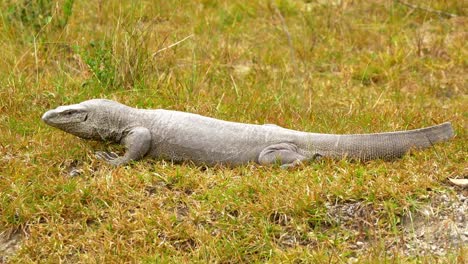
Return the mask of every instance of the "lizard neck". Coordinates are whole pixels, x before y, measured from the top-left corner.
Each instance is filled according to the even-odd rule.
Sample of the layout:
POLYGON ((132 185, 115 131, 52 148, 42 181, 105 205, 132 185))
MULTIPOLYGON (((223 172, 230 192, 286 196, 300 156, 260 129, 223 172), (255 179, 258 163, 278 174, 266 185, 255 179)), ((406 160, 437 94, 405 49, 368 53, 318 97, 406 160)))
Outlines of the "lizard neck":
POLYGON ((95 120, 92 125, 94 132, 93 134, 95 139, 99 140, 117 142, 118 144, 131 128, 137 126, 135 121, 139 120, 138 115, 137 109, 131 108, 126 106, 122 107, 118 107, 104 108, 96 112, 96 116, 95 120))

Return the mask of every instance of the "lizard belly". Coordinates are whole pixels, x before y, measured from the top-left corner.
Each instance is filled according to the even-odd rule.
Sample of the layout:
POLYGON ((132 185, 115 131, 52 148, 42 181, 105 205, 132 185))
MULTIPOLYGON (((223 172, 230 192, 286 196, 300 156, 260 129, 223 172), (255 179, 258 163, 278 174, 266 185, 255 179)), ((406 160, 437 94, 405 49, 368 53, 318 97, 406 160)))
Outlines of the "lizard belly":
POLYGON ((161 141, 156 147, 152 149, 150 155, 157 158, 170 160, 178 162, 183 161, 191 161, 197 164, 204 164, 211 165, 215 164, 236 165, 245 164, 251 162, 255 162, 263 147, 254 147, 241 144, 227 144, 216 141, 217 142, 200 140, 186 140, 183 138, 177 138, 177 139, 161 141))

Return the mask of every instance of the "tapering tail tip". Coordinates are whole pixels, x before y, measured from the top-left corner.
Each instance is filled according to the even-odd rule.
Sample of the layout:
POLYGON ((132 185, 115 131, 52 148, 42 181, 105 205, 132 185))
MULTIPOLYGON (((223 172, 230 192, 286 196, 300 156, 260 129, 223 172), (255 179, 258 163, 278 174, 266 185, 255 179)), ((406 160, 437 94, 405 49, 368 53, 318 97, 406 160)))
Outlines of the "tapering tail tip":
POLYGON ((324 154, 321 156, 342 157, 348 157, 352 159, 366 160, 379 159, 389 160, 401 157, 411 149, 423 149, 428 148, 437 143, 447 141, 454 137, 454 131, 450 122, 446 122, 441 124, 433 126, 417 129, 402 131, 389 132, 369 134, 339 135, 331 135, 328 140, 326 139, 318 149, 324 154))
POLYGON ((454 137, 455 135, 453 128, 450 122, 446 122, 432 127, 429 127, 427 132, 426 133, 427 136, 429 140, 433 143, 439 142, 446 141, 454 137))
POLYGON ((449 138, 453 138, 455 135, 453 128, 450 122, 447 122, 443 124, 446 124, 447 128, 449 132, 448 131, 449 137, 449 138))

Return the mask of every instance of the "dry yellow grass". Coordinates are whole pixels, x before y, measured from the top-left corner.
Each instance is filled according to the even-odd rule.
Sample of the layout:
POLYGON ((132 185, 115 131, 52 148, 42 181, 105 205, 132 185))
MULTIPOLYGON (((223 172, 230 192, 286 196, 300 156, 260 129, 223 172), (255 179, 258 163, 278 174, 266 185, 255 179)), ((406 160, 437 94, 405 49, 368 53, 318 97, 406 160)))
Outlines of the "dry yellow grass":
POLYGON ((454 263, 466 261, 466 243, 454 245, 447 239, 442 256, 430 251, 417 254, 405 251, 409 239, 402 230, 402 219, 414 214, 434 195, 466 195, 466 190, 448 188, 447 177, 467 177, 467 152, 466 119, 468 114, 467 87, 466 8, 461 1, 410 1, 414 4, 459 15, 451 18, 389 1, 173 1, 43 1, 9 0, 0 4, 0 232, 21 234, 21 248, 12 255, 5 250, 0 251, 13 263, 55 262, 84 263, 143 262, 286 263, 290 262, 319 263, 375 262, 454 263), (145 160, 126 167, 112 168, 94 158, 94 151, 114 147, 99 143, 87 142, 46 126, 40 120, 41 114, 52 107, 102 97, 143 108, 163 108, 194 112, 218 118, 249 123, 273 123, 293 129, 329 133, 363 133, 416 128, 451 120, 457 135, 453 140, 428 150, 414 153, 394 162, 375 161, 366 163, 327 160, 290 171, 252 165, 232 169, 199 167, 192 165, 145 160), (350 223, 340 219, 346 208, 356 219, 350 223), (75 177, 69 176, 72 169, 81 172, 75 177), (193 36, 167 49, 163 49, 189 36, 193 36))

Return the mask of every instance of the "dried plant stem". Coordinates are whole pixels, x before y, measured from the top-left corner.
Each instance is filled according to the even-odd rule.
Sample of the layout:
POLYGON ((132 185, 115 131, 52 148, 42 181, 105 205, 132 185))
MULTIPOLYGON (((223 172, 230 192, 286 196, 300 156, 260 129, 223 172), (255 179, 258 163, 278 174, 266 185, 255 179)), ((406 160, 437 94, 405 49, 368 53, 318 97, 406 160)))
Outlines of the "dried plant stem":
POLYGON ((180 44, 181 43, 194 36, 194 34, 192 34, 166 47, 159 50, 152 54, 153 57, 160 53, 161 52, 171 48, 175 46, 180 44))
POLYGON ((409 7, 409 8, 421 10, 426 12, 438 14, 439 16, 448 17, 457 17, 457 15, 452 13, 447 12, 433 9, 432 8, 424 7, 408 3, 404 1, 396 0, 396 3, 409 7))
POLYGON ((285 34, 287 38, 290 51, 290 55, 292 66, 293 64, 294 71, 297 77, 298 71, 298 69, 296 61, 295 52, 291 35, 288 28, 285 20, 278 7, 274 4, 272 5, 274 9, 276 14, 279 18, 281 22, 284 33, 285 34))

